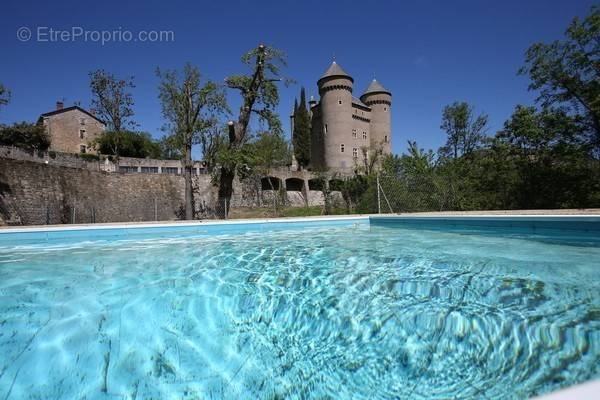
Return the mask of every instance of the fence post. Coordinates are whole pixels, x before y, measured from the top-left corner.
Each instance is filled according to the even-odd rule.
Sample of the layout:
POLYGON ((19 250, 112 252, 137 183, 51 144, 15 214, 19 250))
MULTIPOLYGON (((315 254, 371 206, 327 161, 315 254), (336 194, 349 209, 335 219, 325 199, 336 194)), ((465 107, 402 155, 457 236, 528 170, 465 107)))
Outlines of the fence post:
POLYGON ((74 224, 75 224, 75 215, 76 217, 75 211, 76 213, 75 207, 75 203, 73 203, 73 205, 71 215, 71 223, 74 224))
POLYGON ((158 217, 157 202, 156 198, 153 199, 154 203, 154 221, 158 221, 158 217))
POLYGON ((377 172, 376 177, 376 184, 377 194, 377 198, 378 214, 381 214, 381 210, 380 195, 380 189, 379 176, 379 172, 377 172))
POLYGON ((224 208, 225 206, 224 214, 226 221, 228 218, 228 200, 226 197, 224 200, 224 208))
POLYGON ((46 225, 49 225, 50 223, 50 211, 48 205, 46 205, 46 225))

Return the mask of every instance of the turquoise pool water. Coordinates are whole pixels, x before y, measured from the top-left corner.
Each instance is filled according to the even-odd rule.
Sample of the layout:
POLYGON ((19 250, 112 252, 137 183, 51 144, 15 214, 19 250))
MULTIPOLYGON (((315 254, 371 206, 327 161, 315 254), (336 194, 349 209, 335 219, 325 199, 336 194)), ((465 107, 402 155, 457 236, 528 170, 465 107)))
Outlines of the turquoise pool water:
POLYGON ((180 235, 112 237, 103 232, 57 240, 0 241, 0 399, 334 399, 525 398, 600 376, 600 242, 598 232, 505 228, 482 229, 412 224, 359 222, 309 224, 295 229, 290 226, 217 235, 203 231, 180 235))

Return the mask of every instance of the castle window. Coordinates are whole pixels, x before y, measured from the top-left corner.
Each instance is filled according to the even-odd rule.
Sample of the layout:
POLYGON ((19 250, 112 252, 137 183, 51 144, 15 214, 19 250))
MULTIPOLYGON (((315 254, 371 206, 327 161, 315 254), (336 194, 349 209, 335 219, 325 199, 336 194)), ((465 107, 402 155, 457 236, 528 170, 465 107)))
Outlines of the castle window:
POLYGON ((80 145, 80 153, 86 153, 86 146, 84 145, 80 145))
POLYGON ((353 156, 354 158, 358 158, 358 150, 357 148, 353 148, 353 156))
POLYGON ((324 133, 327 134, 328 126, 329 125, 325 124, 324 129, 324 133))
POLYGON ((357 133, 356 129, 353 129, 352 132, 352 136, 353 138, 357 138, 357 133))
POLYGON ((387 107, 384 107, 384 111, 387 111, 387 107))
POLYGON ((363 131, 363 136, 362 134, 363 139, 367 139, 367 132, 365 131, 363 131))
POLYGON ((343 153, 344 153, 345 149, 345 148, 344 144, 341 144, 340 147, 340 152, 343 153))
POLYGON ((85 131, 86 133, 85 129, 80 129, 79 132, 79 138, 82 139, 85 137, 85 131))
POLYGON ((171 174, 178 174, 179 172, 177 167, 162 167, 161 169, 162 173, 171 174))
POLYGON ((119 172, 124 173, 137 173, 138 171, 138 167, 136 166, 119 166, 119 172))
POLYGON ((338 104, 341 105, 342 104, 342 100, 338 100, 338 104))
POLYGON ((388 135, 384 136, 384 142, 387 143, 388 141, 388 136, 386 136, 388 135))

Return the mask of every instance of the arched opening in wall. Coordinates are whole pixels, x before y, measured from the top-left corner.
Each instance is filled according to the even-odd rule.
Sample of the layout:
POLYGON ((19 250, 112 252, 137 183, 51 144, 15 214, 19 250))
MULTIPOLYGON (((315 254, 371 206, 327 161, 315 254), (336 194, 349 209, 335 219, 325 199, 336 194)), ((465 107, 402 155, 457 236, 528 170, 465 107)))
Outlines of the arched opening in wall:
POLYGON ((308 181, 309 189, 309 190, 320 191, 324 190, 323 189, 323 181, 319 179, 311 179, 308 181))
POLYGON ((302 179, 298 178, 289 178, 285 180, 286 191, 296 191, 300 192, 303 190, 304 182, 302 179))
POLYGON ((343 181, 339 179, 333 179, 329 181, 329 187, 331 191, 342 191, 343 183, 343 181))
POLYGON ((261 178, 261 188, 263 191, 268 190, 280 190, 281 186, 281 179, 275 177, 267 176, 269 177, 265 177, 261 178))

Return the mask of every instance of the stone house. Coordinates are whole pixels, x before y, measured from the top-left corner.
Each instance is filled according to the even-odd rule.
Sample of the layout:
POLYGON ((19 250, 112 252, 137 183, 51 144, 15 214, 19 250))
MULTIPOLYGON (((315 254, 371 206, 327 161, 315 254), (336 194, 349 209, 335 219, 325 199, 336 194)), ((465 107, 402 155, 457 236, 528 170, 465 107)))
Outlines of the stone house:
POLYGON ((51 140, 50 150, 59 152, 74 153, 90 153, 95 151, 89 144, 106 129, 106 124, 95 116, 94 114, 78 106, 73 106, 64 108, 63 102, 57 102, 55 110, 41 115, 38 120, 38 124, 43 124, 51 140))

